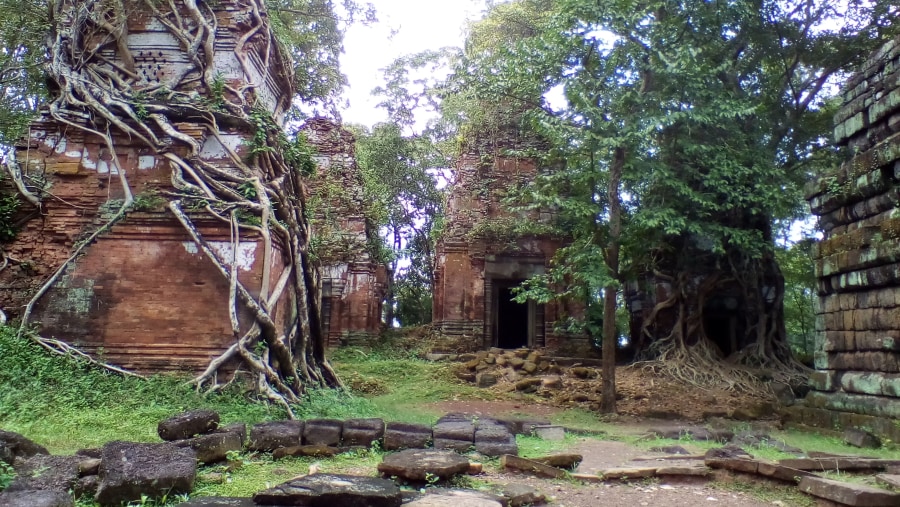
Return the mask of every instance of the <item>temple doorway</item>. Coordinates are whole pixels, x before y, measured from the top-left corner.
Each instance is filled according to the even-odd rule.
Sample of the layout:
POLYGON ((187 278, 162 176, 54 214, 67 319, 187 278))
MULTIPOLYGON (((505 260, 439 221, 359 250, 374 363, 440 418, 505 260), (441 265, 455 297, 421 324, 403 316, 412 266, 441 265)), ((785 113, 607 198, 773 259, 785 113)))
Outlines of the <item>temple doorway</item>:
POLYGON ((494 286, 495 294, 494 303, 495 312, 494 327, 495 345, 500 348, 511 349, 532 346, 534 329, 534 304, 530 302, 520 303, 515 301, 513 289, 520 284, 523 280, 504 280, 495 282, 494 286))

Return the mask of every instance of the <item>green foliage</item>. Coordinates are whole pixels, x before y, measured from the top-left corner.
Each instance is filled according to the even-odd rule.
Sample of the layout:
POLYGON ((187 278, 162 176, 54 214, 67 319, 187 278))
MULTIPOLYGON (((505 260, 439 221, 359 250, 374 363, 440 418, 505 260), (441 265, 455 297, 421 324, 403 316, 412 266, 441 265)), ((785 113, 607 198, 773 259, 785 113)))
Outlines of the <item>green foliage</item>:
POLYGON ((815 348, 815 312, 816 288, 815 267, 812 255, 813 241, 807 239, 776 250, 776 256, 785 280, 784 310, 787 339, 796 357, 807 365, 812 365, 815 348))
POLYGON ((898 32, 896 4, 840 4, 831 0, 815 0, 811 9, 799 8, 807 3, 766 1, 761 4, 739 0, 711 3, 562 0, 548 3, 520 0, 493 6, 470 31, 470 41, 456 75, 459 93, 489 108, 498 103, 513 111, 524 111, 530 127, 548 142, 547 161, 563 160, 565 166, 536 178, 519 196, 519 210, 551 209, 557 213, 553 226, 574 239, 569 246, 559 251, 554 269, 526 288, 535 299, 552 295, 595 298, 603 287, 615 288, 628 279, 647 272, 702 273, 715 269, 744 281, 762 275, 773 254, 773 221, 794 219, 803 213, 801 185, 810 173, 835 164, 835 153, 827 147, 836 86, 828 86, 859 65, 860 59, 898 32), (549 90, 563 90, 566 106, 552 111, 542 99, 549 90), (612 214, 620 200, 623 206, 621 235, 612 214))
POLYGON ((14 221, 17 212, 20 206, 20 201, 17 195, 12 194, 10 195, 4 195, 0 196, 0 242, 7 242, 13 240, 18 232, 17 228, 14 221))
POLYGON ((16 475, 15 471, 12 466, 3 461, 0 461, 0 491, 5 490, 11 484, 14 479, 16 475))
POLYGON ((387 241, 378 237, 378 245, 369 245, 375 257, 389 263, 391 277, 387 321, 392 322, 396 319, 402 326, 414 326, 429 322, 431 317, 430 297, 434 264, 434 244, 432 232, 433 225, 440 212, 442 197, 433 174, 435 158, 432 154, 434 148, 429 139, 421 136, 404 136, 398 123, 382 123, 370 130, 363 127, 356 127, 357 156, 364 185, 364 189, 373 230, 380 231, 387 241))
POLYGON ((138 194, 134 196, 134 200, 131 209, 135 211, 159 211, 166 203, 165 199, 160 196, 156 191, 146 191, 138 194))
POLYGON ((0 96, 0 153, 26 133, 27 126, 47 92, 43 77, 42 65, 45 61, 45 53, 43 49, 43 39, 50 29, 49 10, 46 0, 24 0, 20 1, 0 0, 0 12, 4 12, 0 19, 0 88, 3 92, 0 96))
POLYGON ((346 83, 346 78, 340 73, 339 58, 343 50, 343 36, 347 26, 355 22, 370 23, 376 21, 375 12, 373 5, 349 0, 334 2, 330 0, 267 0, 266 4, 274 32, 290 56, 294 72, 294 84, 299 97, 307 106, 314 105, 331 108, 346 83))

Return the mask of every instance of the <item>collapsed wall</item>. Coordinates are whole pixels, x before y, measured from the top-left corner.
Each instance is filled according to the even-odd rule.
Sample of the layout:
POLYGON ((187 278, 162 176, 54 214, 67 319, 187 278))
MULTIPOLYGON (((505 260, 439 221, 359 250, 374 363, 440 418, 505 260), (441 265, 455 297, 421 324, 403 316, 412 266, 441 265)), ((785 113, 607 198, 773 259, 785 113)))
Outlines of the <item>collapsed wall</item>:
POLYGON ((861 69, 846 85, 841 108, 835 117, 835 142, 852 153, 852 157, 833 172, 821 176, 807 188, 807 198, 825 236, 816 247, 815 257, 819 296, 816 321, 817 349, 811 387, 805 405, 792 412, 794 420, 810 425, 831 428, 864 427, 889 436, 896 441, 900 436, 895 419, 900 419, 900 39, 896 39, 873 54, 861 69))

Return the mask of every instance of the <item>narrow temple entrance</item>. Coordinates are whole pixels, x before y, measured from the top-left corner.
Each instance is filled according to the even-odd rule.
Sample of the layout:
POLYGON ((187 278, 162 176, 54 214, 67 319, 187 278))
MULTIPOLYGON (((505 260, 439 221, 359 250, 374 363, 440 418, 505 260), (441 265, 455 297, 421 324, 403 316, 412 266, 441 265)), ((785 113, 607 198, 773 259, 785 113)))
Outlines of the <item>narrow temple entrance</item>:
POLYGON ((513 288, 520 284, 521 280, 514 281, 497 281, 495 287, 496 295, 494 299, 495 303, 494 335, 496 339, 496 346, 506 349, 525 347, 530 347, 533 339, 534 317, 534 303, 519 303, 514 300, 513 288))
POLYGON ((707 338, 717 345, 724 357, 728 357, 739 350, 741 344, 739 339, 741 331, 739 327, 738 311, 738 299, 732 296, 714 297, 703 307, 703 329, 707 338))

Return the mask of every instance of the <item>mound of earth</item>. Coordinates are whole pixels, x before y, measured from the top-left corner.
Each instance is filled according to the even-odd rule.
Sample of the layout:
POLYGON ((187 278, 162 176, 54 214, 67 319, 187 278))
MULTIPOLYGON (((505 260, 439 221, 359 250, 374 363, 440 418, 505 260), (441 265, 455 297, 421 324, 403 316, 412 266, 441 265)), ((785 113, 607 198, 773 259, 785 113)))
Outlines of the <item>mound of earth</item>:
MULTIPOLYGON (((455 368, 456 377, 497 393, 512 394, 514 398, 524 398, 553 407, 578 407, 598 412, 602 390, 602 375, 597 361, 545 356, 540 352, 525 349, 513 350, 492 349, 473 355, 460 355, 455 358, 459 363, 455 368)), ((742 420, 767 419, 775 416, 773 399, 719 388, 701 389, 638 366, 619 366, 616 371, 617 407, 619 414, 640 417, 699 421, 714 417, 727 417, 742 420)))

